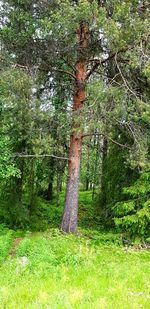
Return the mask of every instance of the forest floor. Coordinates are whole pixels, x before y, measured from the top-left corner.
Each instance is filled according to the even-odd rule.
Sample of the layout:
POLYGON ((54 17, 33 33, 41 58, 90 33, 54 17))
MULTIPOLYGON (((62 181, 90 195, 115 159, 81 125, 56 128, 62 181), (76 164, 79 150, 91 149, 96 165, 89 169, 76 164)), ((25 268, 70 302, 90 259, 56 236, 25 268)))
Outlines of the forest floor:
MULTIPOLYGON (((61 233, 58 228, 52 227, 42 232, 18 231, 16 232, 0 226, 0 308, 25 309, 37 308, 64 309, 118 309, 139 308, 150 309, 150 252, 147 250, 141 250, 137 247, 123 247, 120 240, 120 235, 112 232, 104 232, 98 228, 90 227, 80 227, 78 235, 66 235, 61 233)), ((82 204, 81 217, 84 217, 83 223, 86 223, 85 214, 85 210, 82 204)), ((82 200, 82 195, 80 201, 82 200)))

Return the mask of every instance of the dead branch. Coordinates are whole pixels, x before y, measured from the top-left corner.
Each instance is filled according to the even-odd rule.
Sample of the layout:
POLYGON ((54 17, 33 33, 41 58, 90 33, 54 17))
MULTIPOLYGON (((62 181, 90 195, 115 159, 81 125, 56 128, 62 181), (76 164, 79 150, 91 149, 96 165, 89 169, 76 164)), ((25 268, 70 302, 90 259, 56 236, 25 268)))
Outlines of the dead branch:
POLYGON ((13 155, 10 157, 15 158, 17 157, 22 158, 39 158, 52 157, 57 159, 68 160, 69 160, 69 158, 58 156, 52 154, 52 155, 47 154, 41 155, 34 155, 30 154, 32 155, 29 154, 17 153, 13 155))

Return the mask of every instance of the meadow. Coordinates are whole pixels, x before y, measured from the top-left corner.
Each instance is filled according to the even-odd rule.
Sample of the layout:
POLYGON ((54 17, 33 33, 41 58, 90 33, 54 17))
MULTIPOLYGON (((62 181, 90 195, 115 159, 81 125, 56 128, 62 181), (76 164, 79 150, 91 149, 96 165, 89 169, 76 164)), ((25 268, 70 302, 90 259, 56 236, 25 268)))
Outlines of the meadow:
POLYGON ((117 233, 105 231, 99 228, 95 229, 90 227, 85 228, 87 215, 92 217, 92 210, 89 196, 84 206, 83 201, 85 193, 80 193, 80 206, 81 210, 80 221, 80 227, 77 235, 68 235, 61 233, 57 227, 51 226, 45 231, 12 231, 1 224, 0 229, 0 308, 7 308, 30 309, 38 308, 67 309, 94 309, 105 308, 107 309, 150 308, 150 258, 149 251, 136 246, 123 247, 121 240, 121 236, 117 233))

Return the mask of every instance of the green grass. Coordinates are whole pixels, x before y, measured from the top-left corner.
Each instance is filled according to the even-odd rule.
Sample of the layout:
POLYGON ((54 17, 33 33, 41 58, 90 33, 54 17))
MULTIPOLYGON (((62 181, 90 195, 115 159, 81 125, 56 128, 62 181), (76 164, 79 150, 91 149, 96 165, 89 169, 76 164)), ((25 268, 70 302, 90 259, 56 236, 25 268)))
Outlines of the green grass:
POLYGON ((11 249, 13 241, 13 237, 14 233, 13 231, 8 229, 2 225, 0 225, 0 265, 4 260, 5 262, 6 257, 8 256, 9 252, 11 249))
POLYGON ((110 233, 106 234, 97 231, 85 230, 80 230, 80 234, 77 236, 61 234, 57 229, 52 229, 42 232, 29 233, 21 239, 12 255, 9 254, 10 248, 5 256, 5 260, 1 261, 0 278, 0 308, 16 308, 20 309, 25 308, 37 308, 68 309, 77 308, 85 309, 114 308, 118 309, 125 308, 150 308, 150 257, 148 251, 137 251, 133 249, 126 250, 122 247, 118 245, 119 235, 110 233))
POLYGON ((1 225, 0 226, 0 308, 25 309, 47 309, 107 309, 150 308, 150 256, 148 251, 144 250, 139 250, 133 247, 127 249, 122 246, 120 234, 104 231, 95 215, 94 206, 91 192, 80 192, 79 205, 79 231, 78 235, 64 235, 58 229, 62 215, 64 200, 64 193, 61 194, 60 201, 60 207, 56 207, 55 200, 50 204, 41 199, 37 202, 36 216, 33 221, 33 227, 32 232, 28 231, 12 231, 1 225), (41 231, 34 231, 38 228, 41 231))

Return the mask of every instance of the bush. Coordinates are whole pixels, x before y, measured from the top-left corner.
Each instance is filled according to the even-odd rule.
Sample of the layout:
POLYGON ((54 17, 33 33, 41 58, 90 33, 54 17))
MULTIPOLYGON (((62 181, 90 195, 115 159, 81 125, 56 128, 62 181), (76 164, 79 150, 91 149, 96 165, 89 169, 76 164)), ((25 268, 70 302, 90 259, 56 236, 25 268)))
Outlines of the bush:
POLYGON ((141 238, 148 238, 150 235, 150 172, 144 172, 140 177, 132 186, 128 187, 123 190, 125 194, 129 197, 129 199, 125 201, 117 203, 114 208, 115 215, 115 219, 114 220, 117 227, 121 230, 129 233, 130 237, 136 238, 135 237, 135 236, 139 236, 141 238))

